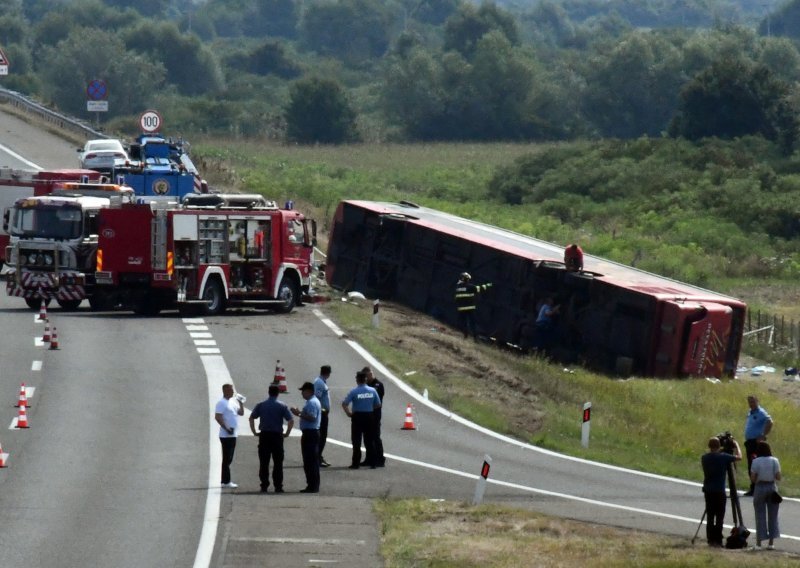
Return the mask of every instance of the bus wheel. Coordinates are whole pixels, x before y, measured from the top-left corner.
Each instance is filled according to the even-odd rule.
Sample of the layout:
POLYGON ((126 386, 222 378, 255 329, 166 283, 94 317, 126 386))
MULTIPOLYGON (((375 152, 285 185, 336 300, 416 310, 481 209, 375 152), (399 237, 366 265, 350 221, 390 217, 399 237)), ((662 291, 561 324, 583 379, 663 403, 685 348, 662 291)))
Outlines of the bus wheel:
POLYGON ((278 292, 278 299, 282 301, 276 311, 280 313, 290 313, 294 308, 297 303, 298 295, 296 286, 291 279, 284 277, 280 284, 278 292))
POLYGON ((207 303, 203 305, 203 314, 210 316, 222 314, 225 310, 225 298, 224 291, 218 278, 210 278, 207 283, 203 294, 203 298, 207 303))

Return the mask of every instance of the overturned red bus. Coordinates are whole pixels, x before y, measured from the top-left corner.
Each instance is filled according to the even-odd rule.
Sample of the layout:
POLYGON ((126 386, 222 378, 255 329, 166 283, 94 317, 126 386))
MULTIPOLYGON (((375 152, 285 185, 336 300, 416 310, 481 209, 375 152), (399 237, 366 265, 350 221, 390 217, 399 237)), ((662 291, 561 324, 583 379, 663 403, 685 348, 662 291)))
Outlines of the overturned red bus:
POLYGON ((357 290, 371 297, 395 300, 455 326, 457 318, 453 292, 460 273, 469 272, 476 283, 491 282, 494 286, 483 295, 475 317, 482 334, 492 340, 526 349, 532 347, 532 332, 539 306, 549 296, 560 306, 549 354, 560 361, 582 364, 605 372, 659 377, 682 376, 721 377, 734 375, 741 347, 746 307, 740 300, 586 254, 583 271, 567 272, 563 263, 563 247, 536 239, 406 202, 396 203, 345 201, 338 205, 331 232, 325 275, 330 285, 341 290, 357 290))

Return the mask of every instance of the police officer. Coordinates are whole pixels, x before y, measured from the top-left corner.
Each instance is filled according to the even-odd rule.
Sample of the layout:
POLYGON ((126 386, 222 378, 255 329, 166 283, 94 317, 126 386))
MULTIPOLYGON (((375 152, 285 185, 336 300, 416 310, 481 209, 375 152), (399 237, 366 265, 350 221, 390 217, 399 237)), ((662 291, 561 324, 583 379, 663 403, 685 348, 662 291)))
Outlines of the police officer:
POLYGON ((321 366, 319 375, 314 381, 314 393, 320 402, 321 406, 321 415, 319 449, 319 461, 321 467, 328 467, 331 465, 323 458, 323 451, 326 443, 330 409, 330 404, 329 389, 327 383, 332 371, 330 364, 321 366))
MULTIPOLYGON (((750 474, 753 460, 756 454, 757 443, 761 441, 766 441, 767 437, 773 426, 773 421, 771 417, 764 408, 760 406, 758 398, 751 394, 747 399, 749 410, 746 421, 745 428, 745 451, 747 455, 748 467, 748 475, 750 474)), ((748 496, 752 496, 754 492, 754 484, 751 482, 749 490, 743 495, 748 496)))
POLYGON ((470 335, 476 338, 475 312, 477 308, 476 304, 477 300, 477 295, 489 289, 492 285, 491 283, 476 285, 471 282, 471 275, 466 272, 461 274, 456 286, 454 297, 459 317, 459 324, 466 339, 470 335))
POLYGON ((352 459, 349 469, 359 469, 361 460, 361 444, 363 439, 366 450, 366 455, 370 469, 377 467, 375 443, 374 410, 381 407, 381 400, 376 390, 366 384, 367 374, 360 370, 356 375, 357 386, 351 390, 342 402, 342 407, 347 415, 351 420, 351 439, 353 448, 352 459))
POLYGON ((366 366, 361 371, 366 373, 367 379, 366 384, 376 390, 379 396, 381 403, 381 407, 377 408, 373 411, 374 442, 375 460, 371 460, 368 447, 366 459, 360 465, 368 465, 374 461, 378 467, 385 467, 385 460, 381 435, 382 406, 385 399, 385 389, 383 383, 377 379, 370 366, 366 366))
POLYGON ((254 436, 258 436, 259 440, 258 450, 259 462, 259 475, 261 492, 266 493, 269 486, 269 469, 270 459, 274 460, 272 477, 275 493, 283 493, 283 482, 284 438, 289 436, 294 424, 292 415, 287 405, 278 399, 279 389, 278 385, 270 385, 268 389, 268 398, 255 406, 249 418, 250 428, 254 436), (256 418, 260 419, 259 427, 260 433, 255 430, 255 422, 256 418), (286 433, 282 432, 284 419, 287 423, 286 433))
POLYGON ((319 449, 319 430, 321 419, 321 404, 314 394, 314 384, 306 381, 300 388, 302 396, 306 402, 302 410, 296 407, 290 409, 292 413, 300 418, 299 426, 302 432, 301 441, 301 449, 305 474, 307 483, 307 487, 299 492, 304 493, 319 493, 320 484, 319 449))

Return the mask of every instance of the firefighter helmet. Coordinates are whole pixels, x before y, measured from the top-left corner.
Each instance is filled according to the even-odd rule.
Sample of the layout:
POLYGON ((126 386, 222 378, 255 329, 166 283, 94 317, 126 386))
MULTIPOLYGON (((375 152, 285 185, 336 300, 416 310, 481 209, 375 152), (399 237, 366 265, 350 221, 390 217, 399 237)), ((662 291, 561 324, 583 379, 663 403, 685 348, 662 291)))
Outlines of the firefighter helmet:
POLYGON ((460 277, 461 277, 462 280, 471 280, 471 275, 467 272, 463 272, 460 277))

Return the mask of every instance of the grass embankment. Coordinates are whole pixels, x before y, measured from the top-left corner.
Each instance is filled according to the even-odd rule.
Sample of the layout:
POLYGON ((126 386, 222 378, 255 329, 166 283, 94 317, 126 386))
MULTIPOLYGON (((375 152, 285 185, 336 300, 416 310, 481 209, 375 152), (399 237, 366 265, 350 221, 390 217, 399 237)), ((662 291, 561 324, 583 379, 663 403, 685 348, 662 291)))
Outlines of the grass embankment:
MULTIPOLYGON (((770 440, 786 474, 782 486, 786 495, 800 495, 800 481, 792 474, 800 465, 794 442, 800 435, 800 424, 794 419, 798 409, 795 401, 773 394, 759 382, 730 380, 717 384, 704 380, 614 379, 574 367, 568 369, 536 357, 512 355, 488 345, 475 344, 444 328, 435 342, 427 344, 405 322, 390 319, 396 316, 389 309, 382 310, 384 322, 377 331, 371 325, 371 306, 332 301, 325 309, 353 337, 418 391, 429 390, 429 397, 457 413, 501 433, 512 434, 538 446, 602 462, 697 481, 703 478, 698 464, 709 436, 729 430, 741 441, 747 406, 746 395, 755 392, 778 424, 770 440), (583 448, 580 443, 582 405, 590 400, 593 406, 590 448, 583 448), (496 394, 505 388, 506 396, 496 394), (463 366, 453 362, 461 358, 463 366)), ((438 321, 422 316, 415 322, 426 330, 439 328, 438 321)))
POLYGON ((494 568, 599 566, 608 567, 701 567, 720 568, 760 566, 781 567, 797 566, 798 557, 774 551, 753 553, 737 550, 707 549, 701 533, 698 540, 702 545, 688 546, 689 537, 681 539, 637 531, 630 531, 549 517, 526 511, 490 505, 475 507, 454 503, 417 500, 384 500, 377 503, 377 512, 384 520, 383 549, 387 568, 424 567, 494 568))

